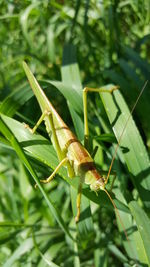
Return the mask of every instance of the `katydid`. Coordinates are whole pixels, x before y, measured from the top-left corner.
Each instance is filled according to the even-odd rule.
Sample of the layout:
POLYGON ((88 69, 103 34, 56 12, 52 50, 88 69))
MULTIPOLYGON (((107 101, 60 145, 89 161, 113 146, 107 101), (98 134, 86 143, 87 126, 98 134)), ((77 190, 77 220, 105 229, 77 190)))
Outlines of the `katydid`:
MULTIPOLYGON (((81 196, 82 186, 83 182, 89 185, 91 190, 95 191, 102 190, 106 192, 112 203, 116 211, 119 218, 120 218, 119 213, 111 197, 105 188, 106 184, 107 184, 112 167, 114 159, 127 123, 126 124, 123 130, 119 141, 107 175, 106 179, 98 172, 95 166, 92 158, 87 150, 79 141, 64 122, 55 109, 43 91, 35 78, 29 68, 25 62, 23 62, 23 66, 29 82, 41 108, 42 114, 40 118, 36 124, 33 129, 29 129, 34 133, 37 128, 44 119, 46 128, 51 138, 52 143, 56 151, 60 163, 50 176, 46 179, 40 181, 43 183, 47 183, 51 181, 54 177, 56 173, 63 165, 67 167, 68 175, 71 179, 75 176, 79 176, 80 178, 78 189, 77 200, 77 214, 75 220, 78 223, 80 216, 80 210, 81 196)), ((106 92, 113 93, 114 90, 118 89, 118 86, 111 85, 108 87, 104 87, 96 89, 84 87, 83 94, 84 118, 85 126, 84 130, 85 136, 85 144, 88 142, 89 134, 87 114, 87 92, 106 92)), ((144 86, 131 112, 130 117, 145 87, 144 86)), ((128 240, 124 225, 121 219, 120 220, 123 228, 127 239, 128 240)), ((130 116, 127 121, 128 122, 130 116)))

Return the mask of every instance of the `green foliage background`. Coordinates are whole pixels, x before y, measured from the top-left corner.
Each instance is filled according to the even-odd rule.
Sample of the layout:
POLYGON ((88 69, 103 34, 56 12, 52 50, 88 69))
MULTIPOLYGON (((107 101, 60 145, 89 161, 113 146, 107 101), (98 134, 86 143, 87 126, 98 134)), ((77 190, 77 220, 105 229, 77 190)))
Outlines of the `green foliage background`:
POLYGON ((95 159, 98 168, 108 170, 116 142, 120 135, 129 112, 120 93, 124 96, 128 107, 132 107, 145 81, 149 79, 150 71, 149 53, 150 43, 150 4, 148 0, 142 1, 97 1, 91 0, 61 1, 5 1, 1 0, 0 5, 0 108, 1 115, 0 126, 0 244, 0 266, 6 266, 106 266, 133 266, 136 262, 137 266, 150 266, 150 226, 149 215, 150 199, 149 195, 150 187, 149 166, 150 126, 149 121, 150 107, 149 103, 150 93, 148 84, 135 110, 134 116, 139 132, 135 128, 134 124, 129 124, 124 137, 113 168, 117 174, 112 196, 118 208, 129 238, 132 242, 127 242, 119 222, 116 223, 114 210, 107 196, 102 191, 97 196, 85 187, 83 191, 83 198, 81 218, 80 223, 76 226, 74 221, 77 181, 68 179, 65 170, 61 170, 52 183, 39 190, 34 189, 34 180, 47 177, 57 165, 57 158, 48 138, 44 125, 40 126, 38 135, 33 136, 23 127, 22 122, 26 122, 33 126, 39 117, 40 110, 27 81, 22 66, 22 60, 27 61, 35 75, 59 113, 68 125, 77 135, 79 139, 83 141, 83 120, 81 92, 81 88, 85 86, 99 87, 105 84, 113 83, 120 86, 120 92, 116 92, 114 97, 106 95, 90 95, 88 110, 91 133, 94 144, 99 146, 95 159), (119 107, 121 121, 113 122, 119 107), (76 89, 78 97, 74 94, 76 89))

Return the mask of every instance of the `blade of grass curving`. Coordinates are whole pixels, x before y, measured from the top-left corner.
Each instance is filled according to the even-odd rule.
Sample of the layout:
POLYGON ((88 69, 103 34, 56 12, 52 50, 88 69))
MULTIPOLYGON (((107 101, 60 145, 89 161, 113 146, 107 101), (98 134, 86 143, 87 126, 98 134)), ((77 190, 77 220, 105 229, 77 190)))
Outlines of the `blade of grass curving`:
POLYGON ((50 84, 56 87, 63 95, 66 99, 66 100, 70 102, 72 106, 74 106, 75 111, 79 113, 77 114, 82 114, 83 109, 82 104, 82 99, 81 97, 75 89, 74 91, 74 84, 72 83, 71 85, 66 82, 63 83, 63 82, 47 80, 43 80, 45 83, 50 84))
MULTIPOLYGON (((17 236, 18 233, 20 233, 20 230, 15 230, 10 232, 9 230, 8 232, 8 228, 7 230, 3 230, 3 233, 0 234, 0 245, 4 245, 6 243, 10 241, 17 236)), ((1 228, 1 223, 0 226, 1 228)), ((6 226, 7 228, 7 225, 6 226)))
POLYGON ((19 15, 17 14, 5 14, 7 15, 0 16, 0 20, 13 19, 18 19, 19 15))
POLYGON ((55 205, 52 200, 48 196, 44 189, 41 185, 36 174, 22 148, 17 140, 11 131, 6 124, 4 120, 5 116, 3 115, 1 115, 0 126, 1 131, 5 137, 9 140, 12 146, 15 150, 18 156, 24 164, 31 174, 34 179, 36 184, 38 184, 38 186, 50 210, 53 214, 55 218, 58 222, 60 226, 67 235, 71 238, 73 238, 72 237, 69 232, 68 229, 60 215, 58 210, 56 209, 55 205))
POLYGON ((30 99, 33 94, 29 87, 25 84, 24 85, 20 87, 8 95, 0 105, 0 112, 11 117, 12 117, 21 106, 25 104, 24 103, 30 99))
MULTIPOLYGON (((146 207, 150 207, 149 193, 150 187, 150 176, 149 172, 150 166, 148 155, 145 147, 141 137, 137 128, 132 118, 129 121, 125 131, 122 138, 120 146, 124 148, 123 155, 126 163, 130 172, 133 183, 137 189, 139 193, 139 195, 143 202, 146 207)), ((113 93, 113 95, 101 93, 101 97, 107 114, 111 124, 117 140, 119 140, 121 134, 124 126, 130 114, 129 110, 119 90, 113 93)))
POLYGON ((57 265, 53 262, 48 259, 47 258, 40 250, 38 244, 36 242, 35 236, 33 231, 32 235, 34 244, 34 246, 37 252, 40 256, 42 259, 44 266, 46 263, 47 266, 54 267, 60 267, 57 265))
POLYGON ((33 42, 31 40, 28 30, 28 18, 33 9, 34 9, 41 3, 35 2, 37 3, 33 3, 28 6, 27 7, 26 9, 22 11, 20 17, 20 21, 22 29, 24 36, 25 37, 28 44, 28 45, 32 47, 33 42))

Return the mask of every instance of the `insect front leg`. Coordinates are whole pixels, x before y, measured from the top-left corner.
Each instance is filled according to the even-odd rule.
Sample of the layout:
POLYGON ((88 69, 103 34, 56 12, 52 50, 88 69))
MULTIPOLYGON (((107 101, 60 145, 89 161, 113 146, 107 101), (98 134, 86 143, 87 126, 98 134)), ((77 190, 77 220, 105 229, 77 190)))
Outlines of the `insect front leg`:
MULTIPOLYGON (((53 179, 55 175, 62 166, 66 164, 68 168, 70 175, 71 177, 72 173, 71 171, 70 164, 68 162, 68 158, 62 153, 58 140, 56 133, 55 126, 54 127, 53 117, 51 112, 47 110, 45 110, 42 114, 38 121, 32 130, 31 128, 27 126, 31 132, 34 133, 38 127, 45 118, 46 116, 48 117, 51 128, 53 141, 57 154, 58 158, 60 161, 60 162, 56 168, 50 176, 46 179, 41 180, 39 181, 43 183, 47 183, 49 182, 53 179)), ((37 187, 37 185, 34 186, 37 187)))
POLYGON ((59 161, 63 160, 64 158, 64 156, 61 150, 58 140, 56 133, 55 127, 53 119, 53 115, 52 115, 51 111, 47 110, 45 110, 42 114, 41 116, 33 128, 33 129, 31 128, 27 125, 24 126, 27 128, 34 134, 37 129, 42 122, 42 121, 46 119, 46 117, 48 118, 50 125, 52 133, 53 142, 56 150, 59 161))
POLYGON ((29 125, 25 124, 25 128, 28 128, 31 132, 32 133, 34 134, 37 129, 42 122, 46 116, 50 115, 50 111, 46 110, 42 113, 42 114, 37 122, 33 128, 30 128, 29 125))
MULTIPOLYGON (((68 158, 67 157, 63 159, 58 165, 51 175, 46 179, 40 180, 40 182, 45 184, 50 182, 54 177, 56 173, 57 173, 60 168, 68 162, 68 158)), ((37 184, 34 186, 37 187, 37 184)))

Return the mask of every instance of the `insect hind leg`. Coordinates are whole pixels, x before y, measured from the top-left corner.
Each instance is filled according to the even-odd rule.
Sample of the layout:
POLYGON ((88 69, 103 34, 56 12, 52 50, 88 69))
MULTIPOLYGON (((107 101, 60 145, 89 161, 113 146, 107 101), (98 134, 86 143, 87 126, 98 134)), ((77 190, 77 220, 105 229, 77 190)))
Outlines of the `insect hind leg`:
POLYGON ((87 93, 90 92, 97 92, 99 93, 104 92, 111 93, 119 88, 119 86, 111 85, 109 87, 107 86, 106 88, 106 86, 99 88, 95 88, 85 87, 83 90, 83 100, 84 116, 84 144, 86 148, 88 148, 89 140, 89 129, 88 125, 87 108, 87 93))

